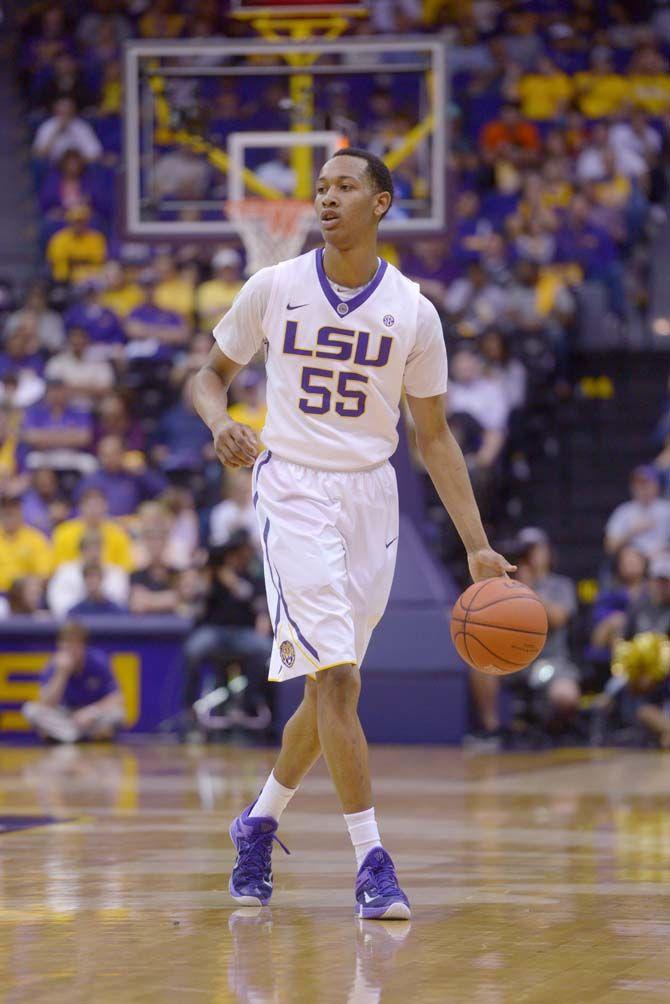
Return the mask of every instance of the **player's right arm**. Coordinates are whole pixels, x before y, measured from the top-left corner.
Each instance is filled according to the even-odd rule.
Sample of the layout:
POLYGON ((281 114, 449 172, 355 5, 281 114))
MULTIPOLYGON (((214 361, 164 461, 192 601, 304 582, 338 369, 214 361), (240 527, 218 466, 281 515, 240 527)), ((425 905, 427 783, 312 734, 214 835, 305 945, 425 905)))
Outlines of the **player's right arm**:
POLYGON ((215 450, 218 458, 224 466, 235 468, 253 465, 259 451, 259 443, 255 432, 247 426, 232 420, 228 413, 228 391, 233 379, 244 366, 229 358, 219 349, 218 345, 213 345, 205 364, 192 380, 192 398, 195 409, 211 431, 215 450))
POLYGON ((228 413, 228 393, 230 385, 239 371, 250 362, 263 344, 263 322, 272 290, 274 272, 272 268, 264 268, 247 281, 230 308, 214 329, 215 344, 206 363, 196 375, 192 385, 192 398, 195 409, 212 432, 216 454, 221 462, 228 467, 252 466, 260 450, 258 438, 252 429, 233 420, 228 413))

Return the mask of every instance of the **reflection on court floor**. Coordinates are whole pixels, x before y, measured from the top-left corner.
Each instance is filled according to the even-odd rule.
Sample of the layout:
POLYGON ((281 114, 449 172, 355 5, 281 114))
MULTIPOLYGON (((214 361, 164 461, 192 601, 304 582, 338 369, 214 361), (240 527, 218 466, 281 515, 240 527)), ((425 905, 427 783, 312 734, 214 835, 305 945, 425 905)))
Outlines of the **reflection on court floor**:
POLYGON ((622 751, 563 751, 547 754, 468 757, 450 749, 378 748, 372 752, 382 838, 394 856, 415 912, 411 923, 360 922, 353 919, 353 854, 325 769, 317 768, 282 819, 281 834, 293 853, 276 861, 276 892, 270 909, 237 910, 225 891, 233 856, 226 832, 230 816, 254 796, 272 761, 272 750, 160 746, 0 749, 0 985, 6 1002, 246 1002, 250 1004, 437 1002, 484 1004, 610 1004, 668 1000, 670 961, 668 954, 670 892, 667 758, 662 754, 622 751))

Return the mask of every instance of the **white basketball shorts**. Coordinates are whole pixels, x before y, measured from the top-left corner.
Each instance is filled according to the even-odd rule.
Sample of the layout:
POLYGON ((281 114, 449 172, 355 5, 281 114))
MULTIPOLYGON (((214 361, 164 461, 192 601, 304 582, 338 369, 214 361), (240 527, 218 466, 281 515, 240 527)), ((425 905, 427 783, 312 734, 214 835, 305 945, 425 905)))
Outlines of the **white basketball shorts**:
POLYGON ((297 465, 266 451, 256 460, 253 482, 253 497, 262 539, 268 608, 275 636, 268 679, 275 682, 306 675, 314 677, 318 671, 342 664, 361 665, 373 630, 386 609, 394 573, 399 523, 396 473, 389 462, 361 472, 333 472, 297 465))

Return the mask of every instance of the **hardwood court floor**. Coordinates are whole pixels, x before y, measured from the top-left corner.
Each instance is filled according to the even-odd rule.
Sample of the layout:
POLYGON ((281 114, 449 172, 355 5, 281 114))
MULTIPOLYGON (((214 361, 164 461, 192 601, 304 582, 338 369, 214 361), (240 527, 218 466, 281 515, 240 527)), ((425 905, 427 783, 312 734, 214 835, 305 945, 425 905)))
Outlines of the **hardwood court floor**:
POLYGON ((551 753, 469 757, 454 749, 376 748, 372 755, 382 836, 395 858, 415 912, 411 923, 356 923, 352 911, 353 854, 325 771, 318 766, 284 816, 280 833, 293 854, 275 851, 276 890, 271 910, 234 910, 226 891, 233 854, 226 832, 230 817, 253 798, 272 761, 272 751, 212 747, 195 749, 157 746, 0 749, 0 1002, 103 1003, 147 1002, 273 1004, 447 1004, 642 1004, 670 1001, 670 756, 646 752, 569 750, 551 753))

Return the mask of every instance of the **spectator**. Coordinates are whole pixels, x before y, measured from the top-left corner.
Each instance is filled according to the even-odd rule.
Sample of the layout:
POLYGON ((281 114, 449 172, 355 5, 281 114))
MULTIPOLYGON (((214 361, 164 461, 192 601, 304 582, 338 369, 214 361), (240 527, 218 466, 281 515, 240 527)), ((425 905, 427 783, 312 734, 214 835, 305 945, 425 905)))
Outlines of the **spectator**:
POLYGON ((87 9, 77 24, 76 35, 78 42, 86 49, 95 45, 102 27, 112 27, 114 34, 115 42, 118 47, 132 35, 132 28, 125 14, 115 9, 117 7, 116 0, 88 0, 87 9))
POLYGON ((241 275, 241 260, 238 252, 231 248, 222 248, 216 252, 212 259, 212 278, 200 284, 196 292, 196 305, 199 327, 210 332, 230 308, 235 297, 244 284, 241 275))
POLYGON ((139 33, 144 38, 177 38, 182 35, 186 26, 186 20, 183 14, 176 11, 174 0, 151 0, 148 6, 139 21, 139 33))
POLYGON ((195 301, 195 293, 193 285, 189 280, 186 274, 178 271, 174 258, 168 251, 156 256, 153 266, 156 274, 155 303, 161 309, 180 316, 190 329, 192 326, 195 301))
MULTIPOLYGON (((552 554, 547 536, 541 529, 529 527, 519 533, 517 543, 517 579, 532 588, 545 606, 549 629, 545 646, 539 659, 524 670, 510 678, 510 685, 521 690, 530 701, 532 715, 546 727, 563 726, 576 714, 581 693, 578 669, 571 659, 568 642, 568 627, 577 610, 576 590, 570 578, 552 573, 552 554)), ((500 730, 500 718, 498 706, 500 678, 473 671, 470 677, 477 712, 486 737, 498 737, 500 730)))
POLYGON ((588 661, 594 669, 600 688, 606 683, 609 676, 612 649, 615 643, 623 637, 629 609, 641 596, 645 588, 648 562, 644 554, 630 545, 624 545, 616 554, 614 569, 614 580, 611 586, 599 592, 591 612, 591 628, 590 643, 587 653, 588 661))
POLYGON ((234 380, 231 387, 232 402, 228 409, 230 417, 235 421, 249 426, 260 436, 266 421, 267 411, 265 396, 265 377, 261 371, 246 367, 234 380))
POLYGON ((242 530, 231 538, 225 546, 213 552, 210 559, 209 586, 202 615, 184 645, 185 673, 185 708, 190 710, 200 693, 200 670, 206 661, 224 667, 235 660, 240 663, 249 684, 245 697, 249 711, 258 711, 265 703, 263 696, 271 647, 271 628, 259 579, 250 570, 254 552, 247 536, 242 530))
POLYGON ((130 342, 127 351, 129 358, 171 359, 175 350, 186 342, 189 333, 182 317, 173 311, 165 310, 159 307, 155 299, 157 277, 154 272, 145 272, 141 276, 144 295, 144 302, 128 314, 125 325, 126 334, 130 342))
POLYGON ((646 178, 651 163, 661 150, 662 140, 658 131, 648 123, 647 116, 641 111, 632 111, 629 118, 612 125, 610 132, 610 145, 614 154, 617 171, 626 177, 637 178, 646 178))
POLYGON ((15 579, 8 591, 6 600, 8 607, 6 616, 26 616, 34 618, 47 617, 48 613, 45 608, 44 599, 44 580, 35 574, 17 579, 15 579))
POLYGON ((466 457, 471 465, 489 468, 496 462, 504 445, 507 431, 508 410, 505 393, 499 383, 485 376, 483 362, 480 356, 468 349, 460 349, 452 358, 450 387, 447 400, 450 425, 456 425, 455 419, 463 415, 469 417, 476 430, 478 442, 476 450, 467 452, 466 457))
POLYGON ((605 157, 610 148, 609 140, 610 128, 606 122, 597 122, 591 125, 589 141, 582 149, 577 159, 575 167, 575 175, 578 182, 586 182, 602 178, 605 173, 605 157))
POLYGON ((29 486, 22 496, 22 509, 25 522, 50 537, 55 526, 69 516, 70 508, 60 491, 58 479, 54 470, 49 468, 37 468, 30 473, 29 486))
POLYGON ((117 318, 125 319, 132 310, 141 305, 144 299, 142 288, 134 279, 132 275, 119 261, 108 261, 100 277, 102 289, 99 300, 99 304, 111 312, 117 318))
POLYGON ((259 551, 261 547, 260 536, 254 507, 252 503, 252 475, 247 469, 226 471, 223 484, 223 499, 211 511, 209 522, 209 542, 212 547, 224 545, 236 534, 243 529, 248 535, 249 539, 259 551))
POLYGON ((186 146, 178 146, 177 148, 159 157, 152 174, 152 183, 153 197, 160 203, 164 200, 202 200, 206 198, 211 180, 211 170, 206 160, 198 153, 186 146))
POLYGON ((479 334, 499 317, 505 302, 505 295, 502 289, 488 278, 481 264, 473 263, 468 267, 467 276, 456 280, 451 284, 444 300, 443 307, 448 319, 462 337, 469 337, 479 334))
POLYGON ((46 285, 40 281, 35 281, 30 285, 26 294, 23 307, 9 316, 5 328, 5 334, 11 333, 16 325, 26 321, 35 327, 39 350, 51 352, 58 351, 63 345, 65 338, 65 332, 62 317, 57 311, 50 309, 48 302, 46 285))
POLYGON ((61 523, 56 529, 53 537, 55 564, 59 567, 63 562, 76 560, 79 553, 82 538, 87 531, 93 530, 99 532, 102 538, 102 560, 106 563, 115 564, 128 572, 132 571, 133 565, 130 538, 123 528, 116 522, 107 518, 108 510, 106 497, 99 489, 89 488, 82 495, 79 502, 79 516, 61 523))
POLYGON ((65 96, 56 99, 53 105, 53 115, 41 124, 37 131, 33 146, 33 151, 37 157, 47 159, 57 164, 68 150, 76 150, 88 163, 96 160, 102 155, 102 147, 92 127, 76 114, 76 106, 71 97, 65 96))
POLYGON ((28 576, 36 576, 43 580, 47 579, 53 569, 53 555, 50 543, 46 536, 34 527, 26 525, 23 519, 21 499, 4 497, 0 501, 0 592, 7 592, 15 580, 28 576))
POLYGON ((167 515, 169 534, 165 557, 171 565, 181 571, 190 567, 195 559, 200 536, 200 526, 198 513, 196 512, 193 494, 188 488, 170 484, 160 497, 160 503, 167 515))
POLYGON ((87 333, 83 328, 73 327, 68 330, 66 350, 55 355, 48 362, 45 371, 46 380, 57 381, 65 386, 70 405, 80 410, 91 411, 97 400, 105 394, 114 384, 114 372, 109 362, 96 358, 87 333))
POLYGON ((98 424, 96 430, 96 437, 97 441, 107 435, 117 436, 121 439, 125 453, 130 451, 135 453, 142 452, 145 447, 145 436, 140 422, 131 415, 129 407, 125 397, 118 393, 110 393, 101 400, 98 407, 98 424))
POLYGON ((58 636, 56 653, 41 677, 39 699, 23 706, 24 715, 42 737, 64 742, 74 742, 84 739, 110 739, 125 720, 124 702, 116 680, 109 667, 107 656, 101 651, 89 647, 87 629, 75 622, 68 622, 61 629, 58 636))
POLYGON ((114 518, 130 516, 136 512, 141 502, 159 493, 164 486, 164 480, 158 473, 145 469, 140 473, 125 468, 123 442, 119 436, 105 436, 98 442, 97 455, 100 469, 80 480, 76 495, 80 497, 91 488, 99 490, 106 497, 109 515, 114 518))
POLYGON ((565 113, 572 95, 573 87, 571 78, 560 70, 547 56, 539 56, 533 71, 523 74, 515 87, 513 96, 520 101, 520 110, 523 118, 538 121, 548 121, 555 120, 565 113))
POLYGON ((607 685, 599 705, 607 717, 605 725, 611 731, 614 725, 627 729, 635 729, 664 749, 670 748, 670 718, 666 711, 670 694, 670 677, 663 662, 661 646, 665 644, 670 630, 670 556, 665 554, 654 557, 650 564, 650 580, 648 589, 632 606, 629 612, 624 633, 628 641, 615 646, 613 658, 614 675, 607 685))
POLYGON ((456 266, 448 259, 446 243, 442 237, 417 239, 413 241, 410 248, 403 250, 402 269, 405 275, 420 284, 422 294, 428 298, 438 309, 442 308, 450 283, 456 276, 456 266))
POLYGON ((614 72, 611 62, 608 56, 597 50, 592 53, 592 61, 590 69, 576 74, 574 78, 575 97, 578 108, 589 119, 600 119, 614 116, 622 110, 627 97, 628 84, 625 78, 614 72))
POLYGON ((188 381, 182 388, 180 401, 171 407, 162 417, 159 423, 152 452, 154 460, 164 472, 183 470, 199 471, 202 467, 203 460, 211 456, 211 435, 194 410, 192 404, 188 381))
POLYGON ((621 267, 615 245, 607 231, 591 222, 591 204, 581 195, 576 195, 572 198, 566 218, 557 235, 557 257, 559 261, 579 264, 585 278, 602 282, 607 290, 610 308, 617 317, 624 319, 626 315, 626 301, 621 274, 621 267))
POLYGON ((519 166, 529 166, 537 161, 541 148, 541 137, 537 127, 532 122, 522 120, 517 104, 507 102, 501 109, 500 118, 490 121, 484 126, 480 138, 480 147, 487 162, 491 163, 498 157, 504 157, 519 166))
POLYGON ((32 97, 34 106, 45 110, 54 107, 54 103, 65 98, 71 99, 75 108, 82 108, 91 103, 90 88, 87 87, 76 61, 68 51, 61 51, 47 68, 47 72, 40 75, 35 82, 33 89, 32 97))
POLYGON ((169 535, 165 526, 160 524, 155 526, 145 526, 142 532, 142 541, 147 561, 145 567, 131 575, 130 610, 136 614, 175 614, 179 601, 177 591, 177 570, 169 565, 165 558, 169 535))
POLYGON ((67 225, 52 236, 47 245, 46 256, 50 265, 53 279, 59 282, 75 282, 97 274, 105 263, 107 255, 107 245, 104 234, 90 226, 91 212, 87 205, 78 205, 67 210, 65 216, 67 225))
POLYGON ((21 432, 21 442, 28 450, 26 461, 29 467, 47 466, 59 469, 86 470, 91 468, 92 457, 84 453, 92 443, 92 422, 89 414, 70 406, 67 401, 67 389, 63 381, 51 379, 48 383, 44 400, 34 405, 26 412, 21 432))
POLYGON ((84 597, 68 611, 68 615, 77 618, 82 616, 114 615, 128 613, 123 607, 109 599, 105 596, 103 567, 96 561, 89 561, 84 564, 82 570, 84 586, 84 597))
POLYGON ((509 340, 505 338, 498 328, 492 327, 487 329, 481 337, 479 345, 480 353, 484 362, 484 378, 498 383, 502 388, 506 406, 509 413, 522 408, 526 404, 527 384, 527 375, 526 368, 520 360, 511 356, 509 340))
POLYGON ((87 529, 82 536, 79 545, 79 553, 76 560, 66 561, 59 564, 47 587, 47 603, 54 617, 62 618, 86 597, 85 567, 95 565, 101 569, 100 592, 105 601, 109 601, 121 608, 127 607, 129 594, 129 581, 127 571, 118 565, 102 560, 103 550, 103 537, 100 530, 87 529))
POLYGON ((201 368, 205 365, 212 347, 212 336, 208 333, 198 333, 193 336, 188 346, 185 346, 184 351, 179 353, 170 371, 170 382, 175 386, 180 387, 201 368))
POLYGON ((102 288, 104 280, 101 275, 78 284, 74 289, 75 300, 65 312, 64 318, 67 329, 78 328, 84 330, 90 340, 90 359, 122 358, 122 348, 125 343, 125 335, 122 324, 114 312, 103 304, 102 288))
POLYGON ((81 155, 77 150, 67 150, 60 159, 56 170, 51 171, 44 180, 39 198, 41 209, 47 219, 60 223, 65 221, 67 210, 82 206, 87 206, 103 218, 107 213, 107 206, 98 187, 95 183, 95 176, 81 155))
POLYGON ((0 404, 0 495, 19 495, 25 487, 26 481, 25 475, 21 474, 17 449, 18 443, 17 428, 20 418, 5 404, 0 404))
POLYGON ((605 552, 609 555, 614 555, 625 545, 631 545, 650 558, 670 547, 670 501, 660 498, 660 480, 658 471, 651 465, 639 465, 632 473, 630 483, 631 500, 618 505, 609 518, 605 531, 605 552))

